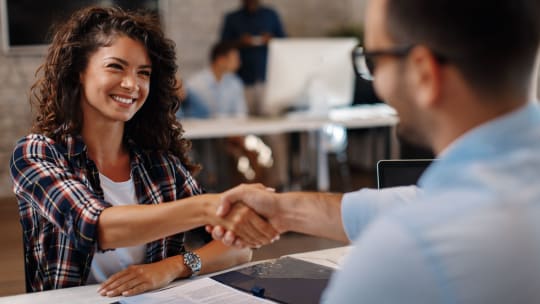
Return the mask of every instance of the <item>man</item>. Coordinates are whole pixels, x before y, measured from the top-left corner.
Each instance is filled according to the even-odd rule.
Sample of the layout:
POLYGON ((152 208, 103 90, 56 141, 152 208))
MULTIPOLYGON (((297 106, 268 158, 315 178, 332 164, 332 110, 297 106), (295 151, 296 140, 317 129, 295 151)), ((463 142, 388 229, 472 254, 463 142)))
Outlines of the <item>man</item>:
MULTIPOLYGON (((334 303, 540 303, 540 144, 540 111, 537 104, 528 99, 540 33, 539 14, 540 8, 537 0, 439 0, 370 0, 367 10, 364 57, 374 76, 374 85, 379 95, 397 110, 400 118, 399 133, 408 139, 431 147, 440 159, 420 179, 421 192, 403 196, 399 189, 380 192, 365 190, 344 195, 316 193, 295 193, 277 194, 258 186, 241 186, 230 191, 222 206, 221 214, 227 213, 231 203, 242 200, 268 219, 280 232, 291 230, 338 239, 354 239, 354 247, 325 292, 324 302, 334 303)), ((216 227, 213 236, 241 246, 233 234, 216 227)))
POLYGON ((246 93, 250 114, 260 115, 260 99, 262 95, 262 84, 265 82, 268 51, 268 44, 272 37, 284 37, 285 35, 279 16, 273 9, 260 5, 259 0, 242 0, 242 6, 241 8, 226 15, 224 21, 222 29, 221 38, 224 41, 230 41, 235 43, 239 46, 241 59, 243 63, 238 72, 246 87, 246 93))
MULTIPOLYGON (((242 62, 238 74, 245 84, 245 92, 249 115, 263 115, 261 105, 265 79, 268 53, 268 44, 273 37, 281 38, 286 36, 285 32, 278 14, 274 9, 261 5, 259 0, 241 0, 242 5, 239 9, 229 13, 225 16, 222 28, 221 37, 222 41, 231 41, 238 45, 242 62)), ((263 181, 277 188, 283 188, 289 183, 287 150, 288 146, 288 139, 286 135, 269 135, 262 138, 270 147, 272 151, 273 165, 263 181)))
POLYGON ((187 89, 188 93, 186 111, 185 115, 188 116, 201 118, 218 117, 243 117, 247 116, 247 111, 242 82, 234 73, 237 71, 240 65, 240 60, 238 50, 233 43, 219 42, 212 47, 210 54, 210 66, 197 73, 187 81, 187 89), (192 111, 195 109, 200 109, 197 111, 192 111))

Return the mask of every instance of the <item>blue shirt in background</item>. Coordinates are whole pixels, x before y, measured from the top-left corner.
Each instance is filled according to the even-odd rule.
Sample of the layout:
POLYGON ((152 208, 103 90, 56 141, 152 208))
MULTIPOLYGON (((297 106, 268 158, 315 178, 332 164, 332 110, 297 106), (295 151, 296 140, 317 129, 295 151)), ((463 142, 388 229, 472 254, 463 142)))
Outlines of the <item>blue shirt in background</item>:
POLYGON ((376 190, 364 190, 344 195, 342 202, 343 223, 347 234, 355 245, 343 264, 341 271, 335 274, 323 298, 326 303, 540 303, 540 112, 537 105, 532 103, 516 111, 477 127, 456 140, 425 173, 420 180, 420 192, 413 187, 387 190, 380 192, 376 190))
MULTIPOLYGON (((286 36, 279 17, 277 13, 271 8, 260 6, 254 13, 250 13, 243 9, 244 8, 232 12, 226 15, 222 29, 221 40, 226 41, 237 41, 242 35, 247 34, 255 36, 259 36, 268 33, 277 38, 286 36)), ((266 44, 259 46, 240 48, 241 66, 237 73, 243 81, 245 85, 251 85, 257 82, 264 82, 266 75, 266 67, 268 52, 268 48, 266 44)))
POLYGON ((234 74, 230 73, 224 74, 218 82, 210 68, 206 68, 196 74, 187 81, 187 89, 188 95, 184 109, 184 116, 188 117, 197 118, 224 117, 243 117, 247 116, 247 110, 242 81, 234 74))

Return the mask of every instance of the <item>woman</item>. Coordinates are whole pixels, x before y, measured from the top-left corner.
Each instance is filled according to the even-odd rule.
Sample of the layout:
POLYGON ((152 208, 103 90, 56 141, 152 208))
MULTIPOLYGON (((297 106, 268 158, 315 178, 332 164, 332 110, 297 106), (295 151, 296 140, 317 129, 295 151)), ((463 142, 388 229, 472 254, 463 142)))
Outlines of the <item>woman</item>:
POLYGON ((39 69, 40 77, 33 86, 31 101, 37 108, 32 133, 19 141, 14 151, 10 166, 23 228, 27 284, 34 291, 60 288, 102 282, 99 292, 105 296, 131 295, 164 286, 174 279, 222 269, 251 260, 251 251, 232 249, 214 241, 193 252, 185 252, 183 232, 205 224, 220 224, 252 234, 254 247, 277 234, 262 218, 247 215, 252 212, 243 205, 236 215, 222 221, 214 215, 220 195, 201 195, 201 190, 191 174, 196 168, 187 158, 188 142, 181 138, 182 129, 174 115, 178 107, 174 43, 165 38, 155 18, 141 13, 126 12, 118 8, 88 8, 77 12, 56 31, 45 62, 39 69), (266 230, 258 233, 256 228, 266 230))

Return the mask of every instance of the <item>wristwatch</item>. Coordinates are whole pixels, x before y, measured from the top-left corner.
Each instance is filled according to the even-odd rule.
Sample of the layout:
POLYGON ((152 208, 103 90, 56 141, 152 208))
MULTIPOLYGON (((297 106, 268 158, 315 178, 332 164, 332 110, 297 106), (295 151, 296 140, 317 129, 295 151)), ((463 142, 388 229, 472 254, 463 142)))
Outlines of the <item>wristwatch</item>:
POLYGON ((186 251, 183 255, 183 260, 185 265, 190 269, 192 273, 191 276, 195 276, 200 272, 202 265, 201 259, 200 258, 196 253, 188 251, 186 251))

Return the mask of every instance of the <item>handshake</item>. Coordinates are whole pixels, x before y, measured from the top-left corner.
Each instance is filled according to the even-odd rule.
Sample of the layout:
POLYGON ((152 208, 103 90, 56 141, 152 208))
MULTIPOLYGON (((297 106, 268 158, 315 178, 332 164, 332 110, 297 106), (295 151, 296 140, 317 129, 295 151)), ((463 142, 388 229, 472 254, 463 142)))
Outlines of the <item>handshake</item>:
POLYGON ((279 235, 288 230, 280 219, 279 200, 278 195, 272 188, 268 188, 261 184, 243 184, 222 193, 219 197, 216 211, 214 225, 207 225, 206 229, 212 236, 215 240, 221 240, 224 244, 241 248, 249 247, 252 248, 258 248, 262 246, 273 242, 279 239, 279 235))
POLYGON ((259 184, 243 184, 220 194, 215 211, 211 216, 214 220, 206 228, 213 238, 221 241, 227 245, 242 248, 247 247, 256 248, 276 241, 281 233, 288 231, 294 231, 341 241, 348 242, 342 223, 341 208, 342 194, 306 192, 277 193, 272 189, 259 184))

